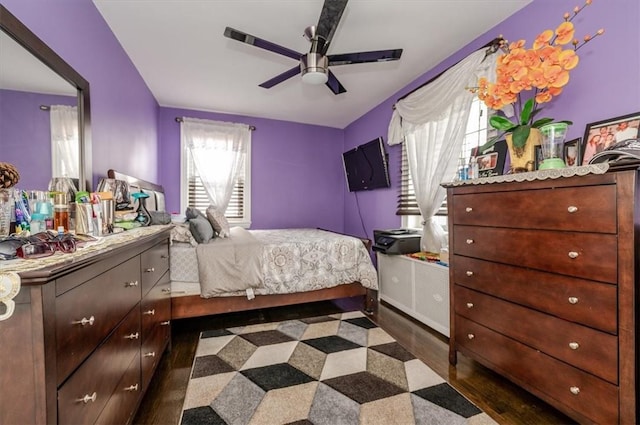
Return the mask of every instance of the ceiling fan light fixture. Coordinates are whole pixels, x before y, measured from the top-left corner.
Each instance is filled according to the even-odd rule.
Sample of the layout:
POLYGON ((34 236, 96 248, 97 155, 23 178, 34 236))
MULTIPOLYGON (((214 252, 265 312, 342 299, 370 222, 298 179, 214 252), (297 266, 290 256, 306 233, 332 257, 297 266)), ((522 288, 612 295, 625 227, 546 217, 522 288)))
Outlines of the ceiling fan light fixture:
POLYGON ((309 53, 302 56, 300 65, 301 67, 302 80, 304 83, 316 85, 323 84, 328 81, 328 61, 327 57, 316 53, 309 53))

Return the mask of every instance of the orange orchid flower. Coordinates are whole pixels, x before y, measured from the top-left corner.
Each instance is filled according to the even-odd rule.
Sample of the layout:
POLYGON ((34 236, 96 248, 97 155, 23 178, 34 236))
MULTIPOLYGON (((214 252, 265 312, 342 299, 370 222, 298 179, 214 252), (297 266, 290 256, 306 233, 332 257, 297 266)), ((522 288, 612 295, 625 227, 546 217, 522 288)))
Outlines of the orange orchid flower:
POLYGON ((557 28, 555 32, 556 37, 555 44, 560 45, 564 45, 570 43, 573 39, 575 30, 572 22, 567 21, 560 24, 557 28))

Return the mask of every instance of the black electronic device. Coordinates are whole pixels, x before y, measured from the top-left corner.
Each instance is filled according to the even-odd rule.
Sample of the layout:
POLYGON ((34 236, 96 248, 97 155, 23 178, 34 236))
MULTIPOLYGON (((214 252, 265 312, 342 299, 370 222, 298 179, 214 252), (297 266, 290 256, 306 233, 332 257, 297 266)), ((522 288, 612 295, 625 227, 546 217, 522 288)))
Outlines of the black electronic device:
POLYGON ((421 235, 417 230, 407 229, 392 229, 388 230, 374 230, 374 236, 373 251, 380 252, 389 255, 396 255, 420 252, 420 243, 421 235))
POLYGON ((343 163, 349 192, 358 191, 389 187, 390 183, 388 169, 388 157, 384 147, 383 139, 380 137, 367 143, 361 145, 342 154, 343 163))

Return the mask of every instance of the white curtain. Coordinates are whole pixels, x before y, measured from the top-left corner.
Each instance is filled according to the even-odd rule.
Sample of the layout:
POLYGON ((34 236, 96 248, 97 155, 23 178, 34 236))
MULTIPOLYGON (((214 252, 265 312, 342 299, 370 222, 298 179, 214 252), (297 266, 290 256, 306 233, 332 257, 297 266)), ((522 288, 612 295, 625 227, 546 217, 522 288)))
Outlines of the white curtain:
POLYGON ((77 107, 64 105, 51 105, 50 110, 50 120, 52 155, 52 177, 62 177, 79 178, 79 134, 77 107))
POLYGON ((247 148, 251 135, 250 129, 248 125, 191 118, 184 118, 181 127, 181 134, 182 142, 187 154, 191 155, 197 172, 201 179, 211 203, 220 211, 225 211, 229 202, 235 182, 247 154, 247 148))
POLYGON ((439 252, 446 243, 445 234, 442 228, 433 218, 445 198, 447 191, 439 185, 444 182, 453 180, 456 172, 457 160, 461 151, 471 105, 474 97, 468 88, 476 86, 479 76, 493 76, 495 72, 496 57, 492 55, 484 61, 486 54, 484 50, 479 50, 452 67, 431 83, 417 90, 409 96, 397 102, 388 130, 388 144, 393 145, 405 141, 406 145, 410 172, 416 195, 416 199, 424 221, 421 249, 430 252, 439 252))

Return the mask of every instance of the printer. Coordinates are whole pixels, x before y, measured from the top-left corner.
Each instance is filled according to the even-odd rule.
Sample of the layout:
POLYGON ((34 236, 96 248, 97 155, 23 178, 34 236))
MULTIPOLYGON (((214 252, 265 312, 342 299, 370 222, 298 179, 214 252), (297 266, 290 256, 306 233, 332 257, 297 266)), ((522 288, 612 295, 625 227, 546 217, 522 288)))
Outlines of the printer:
POLYGON ((421 235, 417 230, 407 229, 392 229, 388 230, 374 230, 373 251, 380 252, 389 255, 396 255, 412 253, 421 251, 420 244, 421 235))

